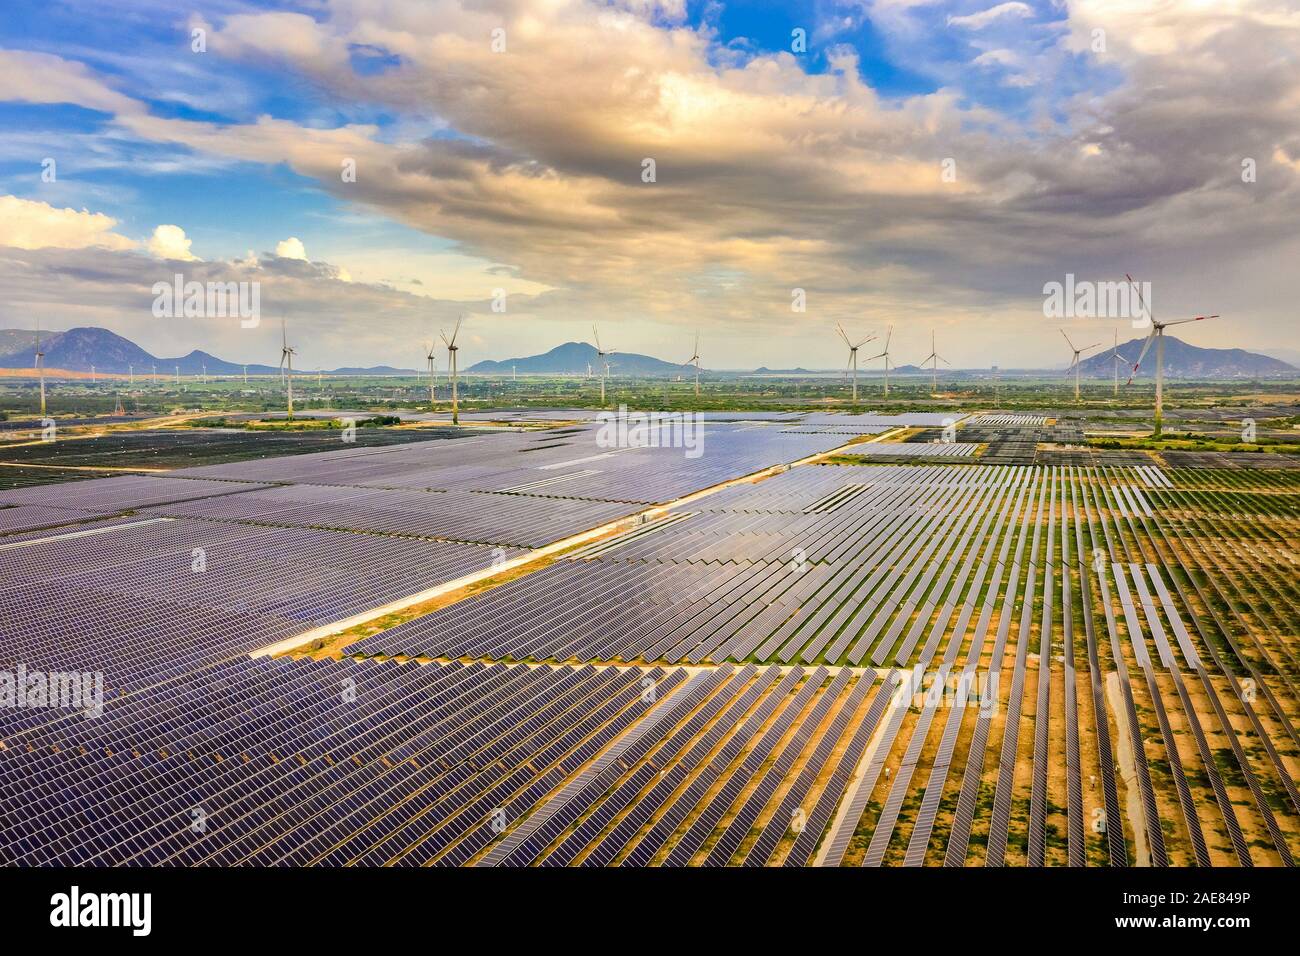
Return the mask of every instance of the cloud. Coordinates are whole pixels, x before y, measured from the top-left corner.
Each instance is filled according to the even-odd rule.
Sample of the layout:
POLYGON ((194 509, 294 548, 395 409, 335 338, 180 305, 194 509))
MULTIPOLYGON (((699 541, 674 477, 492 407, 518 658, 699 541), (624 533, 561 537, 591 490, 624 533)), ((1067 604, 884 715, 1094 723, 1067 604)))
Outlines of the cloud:
POLYGON ((950 26, 957 26, 979 31, 999 19, 1006 17, 1012 17, 1026 19, 1033 16, 1033 10, 1025 3, 1012 0, 973 14, 961 16, 947 16, 946 23, 950 26))
POLYGON ((307 261, 304 245, 297 237, 288 237, 290 238, 278 242, 275 249, 275 253, 276 257, 307 261))
POLYGON ((148 252, 159 259, 186 261, 198 261, 190 250, 192 240, 188 239, 183 228, 175 225, 165 224, 156 227, 148 243, 148 252))
POLYGON ((0 99, 41 104, 68 103, 99 111, 116 114, 134 112, 141 108, 136 101, 112 89, 83 64, 46 53, 0 49, 0 99))
POLYGON ((47 248, 80 249, 94 247, 113 249, 130 249, 136 245, 132 240, 112 231, 117 224, 117 220, 102 213, 91 213, 84 209, 79 212, 70 208, 58 209, 44 202, 22 199, 12 195, 0 196, 0 246, 29 250, 47 248))
MULTIPOLYGON (((377 4, 368 0, 330 0, 313 6, 312 15, 243 12, 210 25, 209 55, 216 64, 309 87, 323 105, 301 121, 251 109, 217 119, 148 111, 67 60, 57 63, 66 101, 114 103, 113 141, 135 140, 208 164, 284 165, 355 211, 409 225, 468 261, 506 268, 531 294, 512 295, 510 315, 478 319, 512 347, 520 333, 553 338, 578 318, 596 315, 647 339, 696 323, 776 351, 815 340, 837 320, 951 330, 976 352, 998 334, 1017 346, 1041 326, 1041 287, 1067 272, 1110 278, 1131 270, 1170 283, 1160 300, 1198 308, 1199 277, 1270 258, 1290 240, 1300 208, 1300 184, 1287 166, 1300 154, 1300 16, 1265 0, 1219 5, 1072 0, 1069 5, 1006 3, 950 17, 951 5, 899 0, 838 4, 872 21, 888 58, 933 81, 929 94, 888 97, 867 83, 851 48, 828 50, 825 73, 789 53, 725 50, 714 33, 675 19, 678 5, 629 2, 377 4), (810 312, 795 319, 788 308, 794 286, 808 290, 810 312), (359 69, 348 51, 364 47, 384 69, 359 69), (508 53, 493 53, 487 38, 496 25, 507 30, 508 53), (1241 182, 1244 157, 1260 159, 1258 183, 1241 182), (356 160, 356 182, 340 180, 342 160, 356 160), (645 158, 656 161, 656 182, 641 181, 645 158), (943 160, 955 160, 956 180, 942 178, 943 160)), ((314 304, 344 270, 305 261, 305 252, 265 266, 322 285, 300 290, 314 304)), ((494 277, 477 267, 442 285, 422 274, 423 288, 466 299, 485 297, 494 277)), ((374 295, 386 264, 337 248, 327 257, 347 262, 374 295)), ((1271 291, 1278 304, 1295 300, 1300 283, 1280 269, 1271 291)), ((1286 309, 1277 304, 1260 313, 1280 323, 1286 309)), ((1210 293, 1237 296, 1243 291, 1222 284, 1210 293)))

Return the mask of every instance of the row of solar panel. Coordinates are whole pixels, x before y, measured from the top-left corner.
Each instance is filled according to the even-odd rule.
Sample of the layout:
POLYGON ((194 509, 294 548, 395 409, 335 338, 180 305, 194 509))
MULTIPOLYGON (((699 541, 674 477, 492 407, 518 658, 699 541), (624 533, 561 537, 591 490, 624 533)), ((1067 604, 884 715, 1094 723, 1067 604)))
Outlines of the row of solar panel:
MULTIPOLYGON (((721 667, 695 675, 660 669, 439 664, 415 665, 263 660, 228 663, 115 702, 94 721, 73 715, 5 738, 0 763, 0 860, 23 864, 452 864, 526 861, 644 864, 656 859, 678 833, 688 837, 673 862, 699 850, 773 752, 808 778, 800 799, 838 801, 856 756, 850 753, 837 760, 846 773, 817 782, 848 730, 864 735, 862 706, 874 682, 870 673, 816 671, 721 667), (552 832, 558 820, 575 821, 584 818, 579 829, 552 832)), ((787 836, 798 845, 798 814, 770 814, 771 791, 759 788, 746 800, 747 818, 765 818, 776 842, 764 850, 764 863, 787 836)))

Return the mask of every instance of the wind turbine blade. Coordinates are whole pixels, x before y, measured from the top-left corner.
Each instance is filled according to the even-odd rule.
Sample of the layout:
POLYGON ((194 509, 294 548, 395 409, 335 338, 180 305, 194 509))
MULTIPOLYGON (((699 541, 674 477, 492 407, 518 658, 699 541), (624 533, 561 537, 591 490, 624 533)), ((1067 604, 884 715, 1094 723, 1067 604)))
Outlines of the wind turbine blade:
POLYGON ((1133 377, 1137 374, 1142 362, 1149 350, 1156 337, 1158 329, 1154 327, 1147 338, 1137 359, 1134 363, 1129 377, 1126 384, 1131 384, 1133 377))
POLYGON ((853 348, 855 349, 859 348, 863 345, 873 340, 877 337, 873 332, 867 336, 857 343, 853 348))
POLYGON ((1140 284, 1134 281, 1132 276, 1126 273, 1126 278, 1134 288, 1137 294, 1140 305, 1145 316, 1154 322, 1154 317, 1143 298, 1140 284))
POLYGON ((888 328, 887 335, 884 348, 882 355, 887 355, 888 353, 890 341, 892 337, 892 324, 888 328))
POLYGON ((1067 343, 1072 350, 1076 351, 1072 343, 1064 329, 1059 329, 1059 330, 1067 342, 1067 343))
POLYGON ((464 319, 464 314, 462 313, 458 318, 453 330, 449 346, 454 345, 460 328, 464 319))
POLYGON ((1200 321, 1208 319, 1218 318, 1220 316, 1216 314, 1214 315, 1204 315, 1181 319, 1168 321, 1161 323, 1164 326, 1169 326, 1190 323, 1188 322, 1200 321))
POLYGON ((852 344, 847 335, 840 324, 836 323, 836 330, 839 335, 846 345, 852 348, 852 344))
POLYGON ((597 329, 597 327, 593 324, 592 328, 593 330, 593 335, 598 352, 603 352, 603 349, 601 345, 597 329))

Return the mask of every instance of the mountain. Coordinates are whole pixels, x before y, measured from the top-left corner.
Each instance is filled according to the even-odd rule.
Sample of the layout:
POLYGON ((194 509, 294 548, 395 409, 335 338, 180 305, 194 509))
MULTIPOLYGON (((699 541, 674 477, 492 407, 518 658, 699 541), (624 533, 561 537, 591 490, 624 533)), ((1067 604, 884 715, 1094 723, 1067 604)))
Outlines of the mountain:
POLYGON ((1300 366, 1300 349, 1280 347, 1269 349, 1265 354, 1295 366, 1300 366))
MULTIPOLYGON (((37 333, 33 330, 8 329, 10 330, 0 330, 0 358, 7 357, 23 350, 31 348, 35 345, 37 333)), ((55 335, 59 333, 47 331, 44 336, 55 335)))
MULTIPOLYGON (((1209 349, 1190 345, 1166 333, 1164 345, 1165 375, 1182 378, 1207 379, 1252 378, 1295 375, 1300 370, 1278 359, 1240 349, 1209 349)), ((1107 348, 1081 362, 1081 370, 1084 376, 1109 378, 1113 376, 1112 350, 1107 348)), ((1120 355, 1129 360, 1129 367, 1136 360, 1145 341, 1144 337, 1121 344, 1118 349, 1120 355)), ((1149 377, 1154 374, 1155 344, 1143 361, 1139 377, 1149 377)))
MULTIPOLYGON (((149 373, 155 366, 160 374, 199 374, 206 368, 207 373, 225 375, 241 374, 245 366, 223 360, 197 349, 182 357, 155 357, 131 341, 105 329, 90 327, 77 327, 64 332, 46 333, 42 339, 45 367, 88 372, 93 366, 97 371, 109 373, 128 373, 132 368, 138 373, 149 373)), ((35 347, 34 334, 19 330, 0 330, 0 368, 32 368, 35 364, 35 347), (17 342, 21 347, 7 354, 3 351, 4 343, 17 342), (31 334, 31 340, 25 344, 23 337, 31 334)), ((279 373, 277 368, 265 365, 248 365, 248 371, 253 374, 279 373)))
MULTIPOLYGON (((540 355, 495 361, 485 360, 470 367, 467 372, 477 374, 510 374, 512 370, 526 374, 586 374, 589 363, 594 375, 600 371, 600 358, 595 347, 587 343, 568 342, 540 355)), ((664 361, 650 356, 633 353, 617 352, 608 357, 612 375, 663 375, 688 374, 683 364, 664 361)))

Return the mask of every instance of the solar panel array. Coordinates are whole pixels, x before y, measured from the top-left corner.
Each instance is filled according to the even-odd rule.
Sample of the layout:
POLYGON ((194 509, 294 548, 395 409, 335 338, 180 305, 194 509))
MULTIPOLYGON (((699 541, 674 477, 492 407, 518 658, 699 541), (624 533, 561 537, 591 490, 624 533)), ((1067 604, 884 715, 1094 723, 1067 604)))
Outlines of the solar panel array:
POLYGON ((839 445, 842 434, 790 434, 789 418, 711 424, 701 460, 672 448, 602 449, 593 426, 485 435, 450 443, 363 449, 13 492, 0 496, 0 667, 105 672, 108 700, 98 717, 59 707, 0 708, 0 861, 7 864, 326 865, 963 865, 1290 864, 1299 847, 1293 718, 1300 695, 1294 651, 1300 488, 1294 471, 1139 467, 969 467, 942 462, 802 467, 716 490, 517 578, 353 644, 351 654, 424 654, 432 662, 248 659, 246 651, 486 567, 513 549, 640 510, 649 502, 839 445))
POLYGON ((5 737, 0 756, 0 861, 28 865, 307 865, 518 865, 525 862, 642 865, 652 862, 804 862, 810 850, 796 815, 775 799, 783 768, 799 770, 802 799, 837 803, 847 774, 822 775, 853 760, 835 752, 843 741, 871 733, 884 697, 871 672, 726 667, 692 675, 681 669, 511 666, 479 663, 385 665, 260 659, 231 662, 112 703, 97 719, 70 716, 5 737), (747 852, 735 838, 756 829, 766 838, 747 852))

